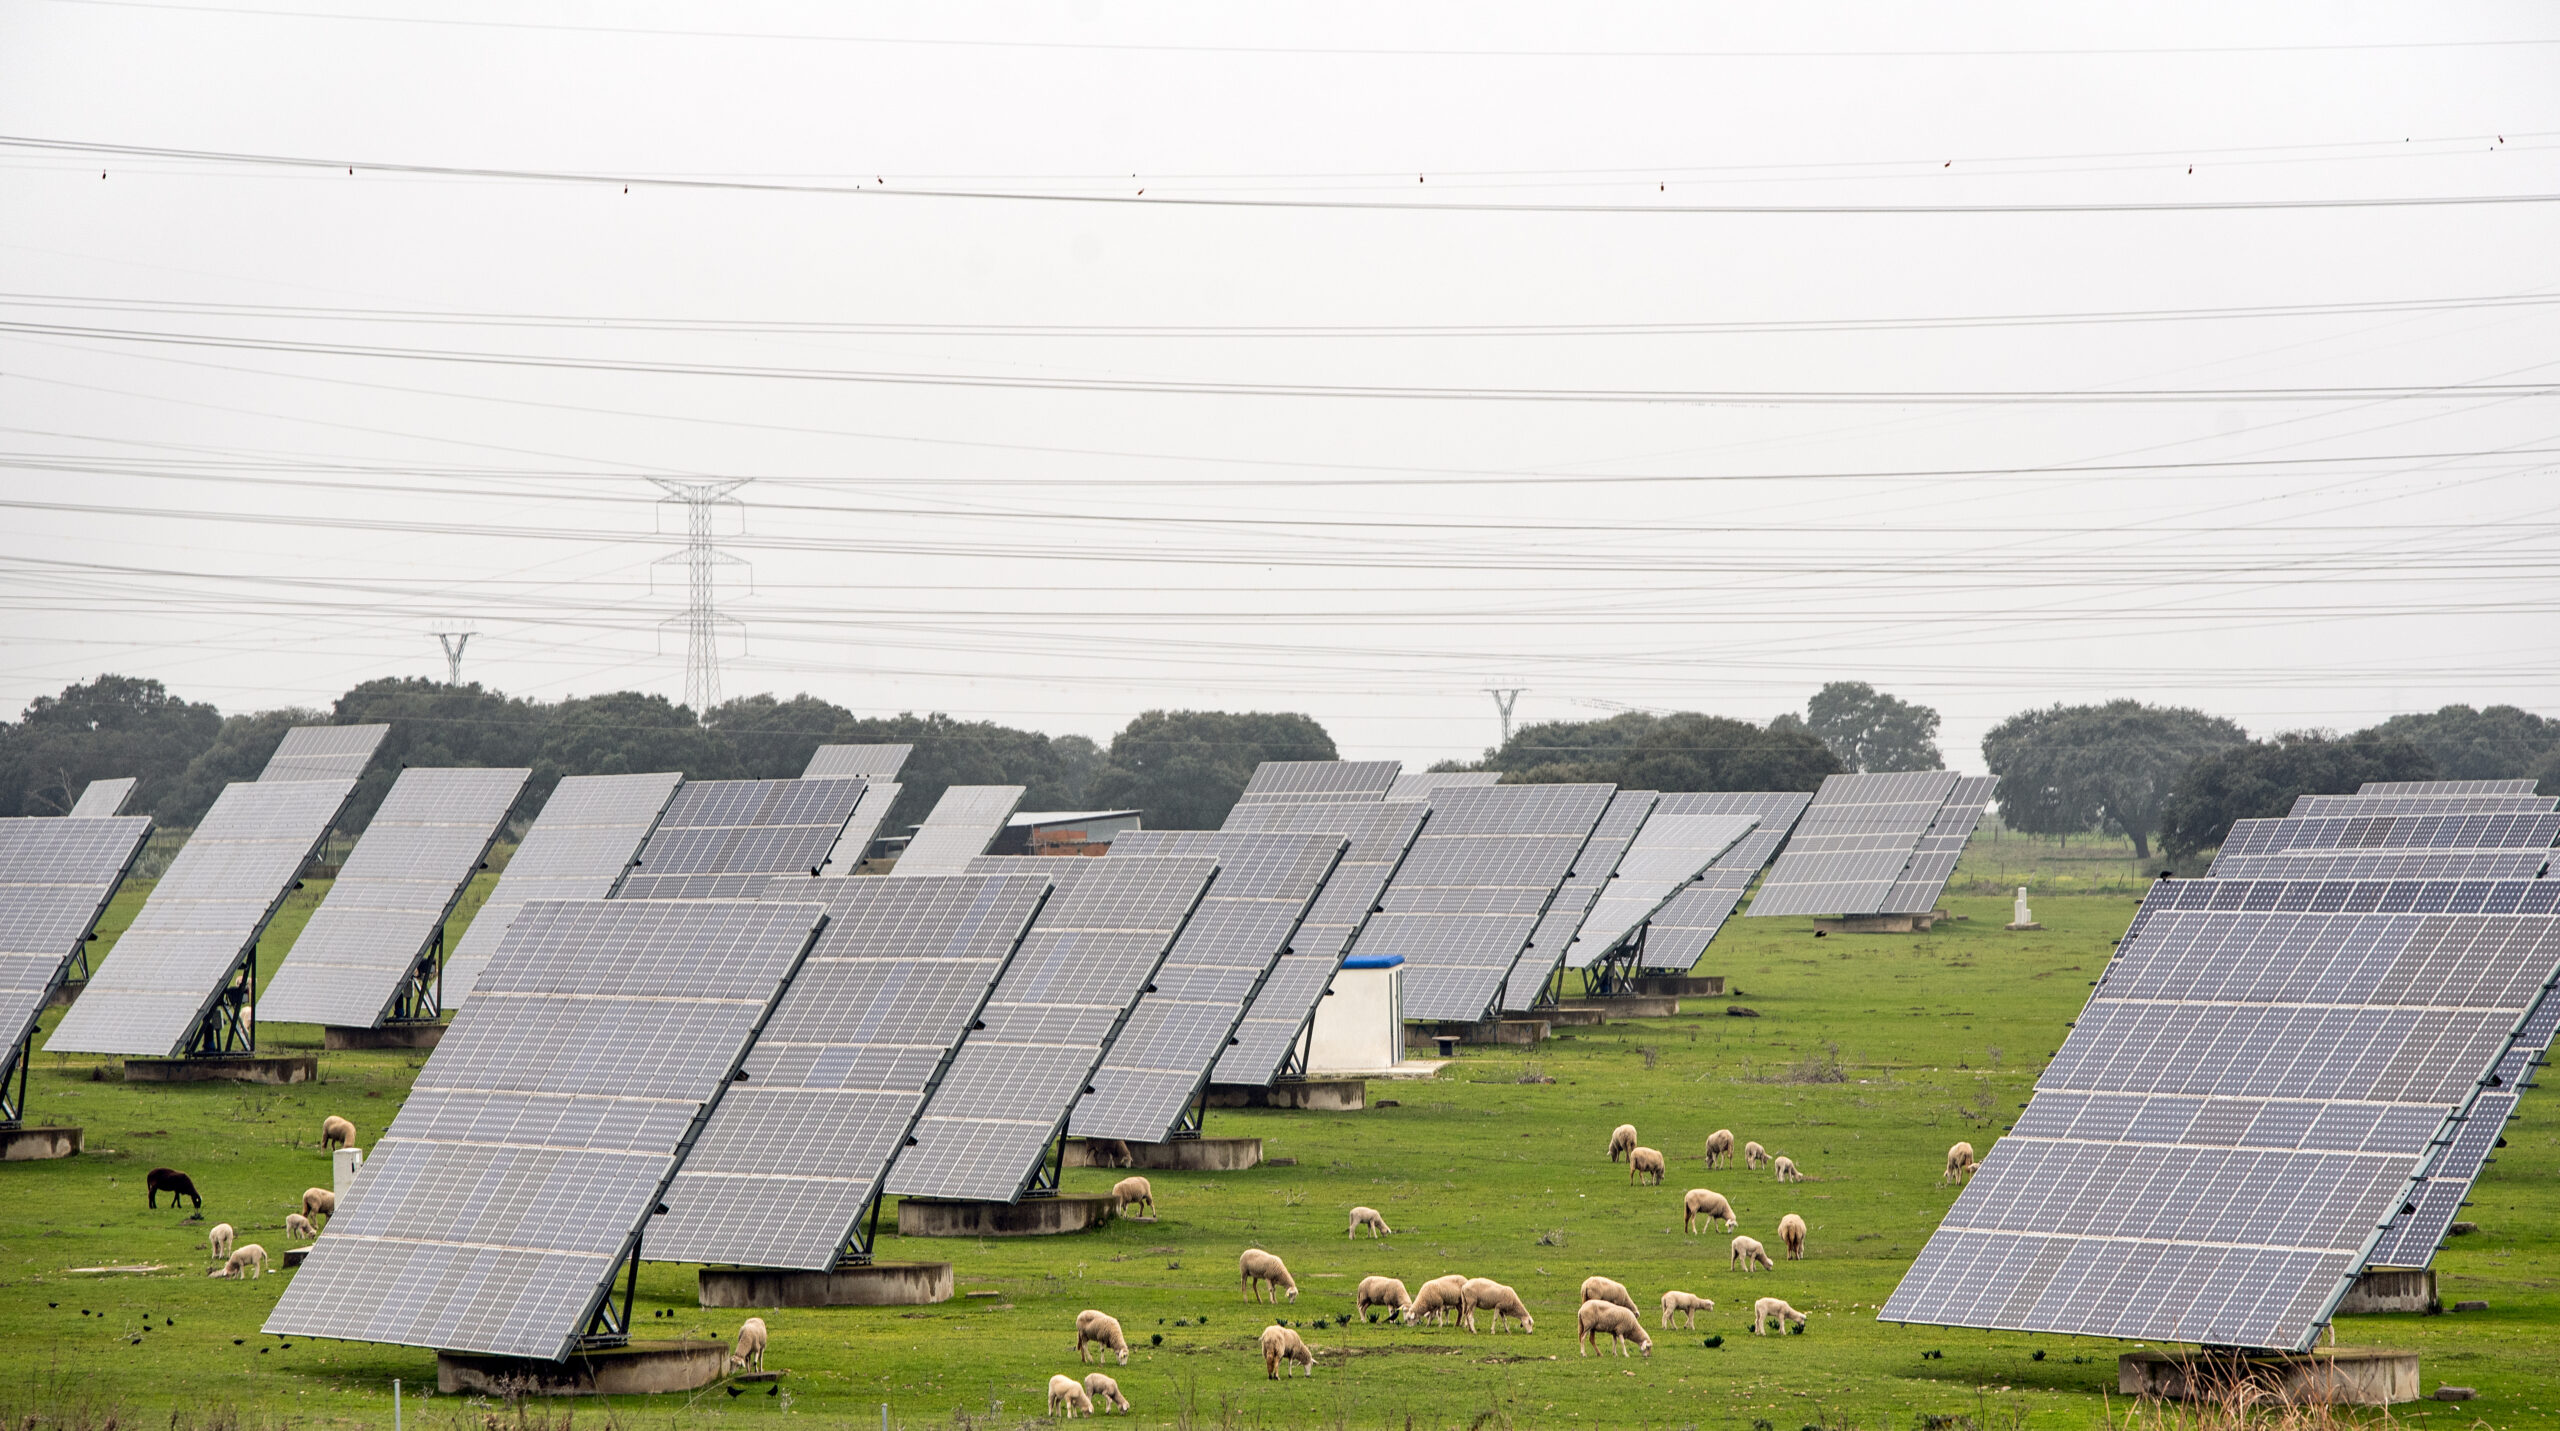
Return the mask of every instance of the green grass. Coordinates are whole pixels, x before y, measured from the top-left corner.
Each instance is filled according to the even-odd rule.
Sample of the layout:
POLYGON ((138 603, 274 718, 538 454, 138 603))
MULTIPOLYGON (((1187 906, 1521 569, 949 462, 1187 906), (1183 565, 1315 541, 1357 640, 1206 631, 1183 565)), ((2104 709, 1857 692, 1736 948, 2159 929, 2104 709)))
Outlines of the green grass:
MULTIPOLYGON (((1738 921, 1700 970, 1728 974, 1737 992, 1666 1018, 1582 1030, 1531 1050, 1471 1051, 1437 1081, 1370 1085, 1390 1106, 1353 1114, 1213 1112, 1211 1134, 1261 1136, 1273 1164, 1235 1175, 1154 1174, 1162 1218, 1057 1240, 883 1240, 882 1258, 953 1260, 964 1296, 940 1307, 767 1311, 786 1396, 666 1398, 576 1408, 577 1416, 676 1428, 798 1422, 877 1426, 883 1401, 900 1427, 1006 1424, 1042 1412, 1048 1375, 1073 1370, 1072 1317, 1087 1306, 1117 1314, 1138 1344, 1119 1376, 1147 1426, 1536 1427, 1915 1427, 1928 1415, 2052 1428, 2101 1424, 2121 1342, 1879 1325, 1873 1316, 1955 1195, 1936 1184, 1945 1147, 1963 1137, 1983 1148, 2016 1113, 2132 912, 2129 896, 2040 897, 2041 933, 2005 934, 2005 899, 1951 898, 1963 921, 1924 936, 1811 938, 1802 920, 1738 921), (1354 1325, 1307 1331, 1322 1358, 1315 1378, 1265 1382, 1252 1340, 1274 1314, 1239 1299, 1235 1255, 1256 1244, 1285 1257, 1303 1293, 1277 1314, 1299 1324, 1345 1312, 1359 1276, 1487 1275, 1517 1286, 1539 1320, 1529 1337, 1354 1325), (1627 1281, 1643 1306, 1674 1285, 1717 1300, 1696 1333, 1659 1331, 1651 1360, 1579 1359, 1572 1338, 1575 1289, 1592 1272, 1627 1281), (1798 1210, 1812 1225, 1809 1260, 1750 1277, 1727 1269, 1725 1237, 1680 1234, 1679 1194, 1703 1184, 1732 1196, 1749 1231, 1774 1245, 1777 1217, 1798 1210), (1815 1181, 1782 1190, 1766 1174, 1701 1168, 1700 1145, 1719 1126, 1794 1156, 1815 1181), (1602 1149, 1621 1120, 1674 1159, 1664 1187, 1632 1187, 1602 1149), (1774 1292, 1813 1315, 1809 1336, 1750 1336, 1750 1300, 1774 1292), (1343 1239, 1345 1208, 1379 1206, 1399 1233, 1382 1244, 1343 1239)), ((416 1393, 434 1382, 432 1353, 366 1344, 267 1338, 256 1330, 284 1283, 208 1280, 200 1225, 140 1207, 142 1172, 163 1163, 190 1171, 209 1196, 205 1214, 277 1252, 302 1188, 330 1180, 317 1135, 324 1114, 344 1113, 371 1139, 395 1112, 421 1055, 326 1054, 321 1084, 279 1089, 89 1081, 97 1058, 37 1056, 32 1112, 89 1129, 86 1157, 0 1166, 0 1423, 98 1427, 389 1426, 392 1377, 416 1393), (67 1268, 161 1262, 166 1272, 97 1276, 67 1268)), ((2485 1298, 2488 1313, 2359 1319, 2340 1326, 2341 1342, 2420 1349, 2427 1381, 2478 1386, 2483 1401, 2401 1408, 2401 1422, 2440 1427, 2560 1425, 2560 1250, 2553 1237, 2560 1131, 2546 1098, 2529 1098, 2471 1213, 2485 1229, 2438 1257, 2445 1299, 2485 1298)), ((641 1332, 725 1337, 745 1314, 695 1306, 692 1267, 650 1264, 642 1280, 641 1332)), ((491 1409, 456 1397, 408 1402, 413 1425, 487 1431, 491 1409)), ((1102 1191, 1118 1174, 1072 1170, 1068 1191, 1102 1191)), ((277 1025, 267 1037, 316 1044, 316 1030, 277 1025)))

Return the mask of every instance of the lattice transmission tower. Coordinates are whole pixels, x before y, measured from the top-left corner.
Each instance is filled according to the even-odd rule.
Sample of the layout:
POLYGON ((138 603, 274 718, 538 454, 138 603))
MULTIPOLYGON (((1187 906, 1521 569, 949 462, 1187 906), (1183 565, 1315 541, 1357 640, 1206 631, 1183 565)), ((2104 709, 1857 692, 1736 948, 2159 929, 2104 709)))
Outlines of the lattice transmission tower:
POLYGON ((685 628, 687 655, 684 703, 701 719, 720 701, 719 632, 725 626, 743 631, 743 623, 722 615, 717 606, 716 573, 721 566, 746 566, 744 561, 714 545, 714 512, 723 505, 744 509, 732 494, 753 479, 725 479, 702 481, 650 478, 653 483, 669 494, 660 504, 682 503, 685 509, 687 541, 683 549, 658 559, 657 565, 682 564, 687 574, 688 600, 686 612, 663 623, 661 627, 681 624, 685 628))
POLYGON ((1508 745, 1513 734, 1514 709, 1517 699, 1524 691, 1524 687, 1496 687, 1486 689, 1486 693, 1493 696, 1499 710, 1502 742, 1504 746, 1508 745))

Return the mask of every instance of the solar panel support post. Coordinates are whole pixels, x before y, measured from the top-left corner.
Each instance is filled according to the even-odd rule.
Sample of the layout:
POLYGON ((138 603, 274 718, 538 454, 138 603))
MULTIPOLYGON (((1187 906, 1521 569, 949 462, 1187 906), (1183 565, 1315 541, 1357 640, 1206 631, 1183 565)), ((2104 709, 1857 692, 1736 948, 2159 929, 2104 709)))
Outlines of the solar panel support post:
POLYGON ((258 945, 253 942, 213 1003, 200 1020, 183 1055, 187 1058, 246 1057, 255 1054, 255 994, 257 983, 258 945))
POLYGON ((1052 1150, 1036 1165, 1030 1185, 1021 1195, 1025 1198, 1039 1198, 1056 1197, 1061 1187, 1067 1137, 1063 1119, 1053 1138, 1052 1150))
POLYGON ((592 1350, 627 1346, 641 1258, 641 1237, 634 1236, 624 1260, 618 1306, 610 1280, 585 1330, 577 1339, 577 1350, 592 1350))
POLYGON ((21 1125, 28 1098, 28 1070, 31 1060, 34 1031, 31 1027, 12 1052, 10 1066, 0 1070, 0 1129, 15 1129, 21 1125))
POLYGON ((876 1185, 862 1215, 857 1218, 838 1254, 835 1265, 838 1270, 869 1266, 873 1261, 882 1196, 876 1185))
POLYGON ((438 1022, 441 1015, 442 974, 444 963, 444 926, 439 924, 394 998, 384 1021, 389 1024, 438 1022))
POLYGON ((1165 1141, 1196 1140, 1202 1138, 1209 1093, 1209 1079, 1204 1076, 1194 1100, 1187 1103, 1180 1120, 1167 1134, 1165 1141))

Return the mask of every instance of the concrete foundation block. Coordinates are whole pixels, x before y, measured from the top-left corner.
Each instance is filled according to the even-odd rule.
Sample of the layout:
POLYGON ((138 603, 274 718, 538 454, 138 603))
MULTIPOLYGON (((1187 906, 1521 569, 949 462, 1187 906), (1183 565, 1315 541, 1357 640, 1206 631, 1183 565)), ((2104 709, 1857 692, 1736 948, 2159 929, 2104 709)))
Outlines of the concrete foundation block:
POLYGON ((431 1049, 437 1046, 447 1026, 441 1023, 411 1023, 369 1028, 324 1026, 324 1049, 331 1051, 398 1049, 431 1049))
POLYGON ((1208 1106, 1215 1108, 1276 1108, 1312 1111, 1359 1111, 1366 1106, 1366 1081, 1361 1078, 1313 1077, 1301 1080, 1284 1081, 1267 1087, 1212 1084, 1208 1096, 1208 1106))
POLYGON ((1882 914, 1813 920, 1815 928, 1822 932, 1836 934, 1907 934, 1927 931, 1935 921, 1930 915, 1882 914))
POLYGON ((2425 1313, 2436 1308, 2437 1298, 2436 1278, 2433 1269, 2376 1269, 2363 1272, 2337 1308, 2338 1314, 2353 1315, 2389 1313, 2425 1313))
POLYGON ((560 1362, 446 1351, 438 1352, 438 1393, 511 1397, 638 1394, 695 1391, 719 1381, 726 1372, 730 1345, 724 1341, 658 1341, 572 1355, 560 1362))
POLYGON ((1633 980, 1637 992, 1648 995, 1718 997, 1725 993, 1725 976, 1665 975, 1642 975, 1633 980))
POLYGON ((722 1308, 777 1308, 781 1307, 927 1305, 950 1300, 955 1294, 954 1264, 946 1262, 886 1262, 826 1271, 741 1268, 703 1268, 699 1274, 698 1301, 700 1306, 722 1308))
POLYGON ((1440 1037, 1454 1037, 1461 1043, 1527 1045, 1545 1041, 1550 1035, 1550 1024, 1543 1018, 1506 1018, 1471 1022, 1449 1022, 1406 1025, 1407 1046, 1430 1047, 1440 1037))
POLYGON ((56 1159, 80 1154, 84 1144, 84 1129, 77 1127, 19 1127, 0 1130, 0 1162, 56 1159))
POLYGON ((308 1257, 310 1250, 309 1246, 287 1248, 281 1255, 281 1264, 286 1267, 293 1268, 301 1266, 308 1257))
POLYGON ((1066 1145, 1064 1167, 1127 1167, 1135 1170, 1242 1171, 1262 1163, 1262 1140, 1258 1138, 1198 1138, 1156 1143, 1110 1140, 1070 1139, 1066 1145), (1124 1147, 1131 1160, 1124 1164, 1111 1154, 1124 1147))
POLYGON ((2206 1354, 2147 1350, 2123 1354, 2119 1360, 2119 1389, 2123 1394, 2181 1401, 2213 1400, 2244 1384, 2293 1404, 2390 1405, 2419 1399, 2419 1358, 2416 1352, 2373 1348, 2325 1348, 2302 1354, 2206 1354))
POLYGON ((239 1057, 160 1059, 126 1059, 123 1065, 126 1082, 180 1083, 210 1081, 230 1081, 282 1085, 316 1081, 318 1057, 253 1055, 239 1057))
POLYGON ((902 1198, 899 1204, 897 1225, 900 1236, 1038 1236, 1071 1234, 1098 1227, 1116 1215, 1116 1200, 1107 1195, 1028 1198, 1017 1204, 992 1202, 914 1198, 902 1198))
POLYGON ((1604 1026, 1608 1021, 1608 1015, 1598 1008, 1572 1007, 1560 1007, 1543 1010, 1540 1016, 1548 1022, 1551 1028, 1604 1026))
POLYGON ((1662 1018, 1678 1015, 1681 1006, 1677 996, 1640 994, 1595 999, 1562 1001, 1560 1011, 1566 1012, 1587 1011, 1598 1012, 1609 1018, 1662 1018))

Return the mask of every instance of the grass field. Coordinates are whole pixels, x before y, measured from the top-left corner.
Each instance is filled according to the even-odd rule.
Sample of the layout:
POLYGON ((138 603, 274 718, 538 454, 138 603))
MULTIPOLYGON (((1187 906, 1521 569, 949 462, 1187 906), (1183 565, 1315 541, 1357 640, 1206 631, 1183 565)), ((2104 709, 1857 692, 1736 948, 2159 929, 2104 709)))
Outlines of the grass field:
MULTIPOLYGON (((1471 1051, 1434 1081, 1371 1084, 1373 1108, 1356 1114, 1213 1112, 1210 1133, 1260 1135, 1276 1164, 1231 1175, 1156 1174, 1162 1219, 1065 1239, 883 1241, 883 1259, 951 1259, 964 1296, 940 1307, 766 1311, 783 1393, 579 1403, 575 1416, 639 1428, 807 1423, 906 1427, 1007 1425, 1042 1413, 1049 1374, 1073 1370, 1072 1317, 1085 1306, 1113 1312, 1137 1345, 1119 1376, 1146 1426, 1903 1428, 2102 1425, 2122 1343, 1882 1325, 1873 1316, 1954 1195, 1936 1184, 1945 1147, 1959 1137, 1984 1147, 2015 1114, 2134 909, 2130 896, 2041 895, 2042 933, 2005 934, 2006 899, 1951 898, 1970 919, 1924 936, 1811 939, 1805 920, 1737 921, 1700 968, 1734 982, 1730 1000, 1696 1001, 1678 1017, 1589 1028, 1529 1051, 1471 1051), (1360 1276, 1381 1272, 1415 1283, 1452 1270, 1511 1282, 1538 1318, 1533 1336, 1335 1324, 1360 1276), (1673 1286, 1715 1299, 1698 1332, 1660 1332, 1649 1361, 1576 1357, 1575 1288, 1592 1272, 1626 1281, 1644 1306, 1673 1286), (1275 1313, 1239 1300, 1235 1255, 1258 1244, 1287 1258, 1303 1294, 1276 1314, 1302 1326, 1321 1358, 1314 1378, 1265 1382, 1253 1338, 1275 1313), (1683 1237, 1678 1199, 1699 1184, 1731 1195, 1748 1231, 1775 1246, 1778 1216, 1800 1211, 1812 1226, 1809 1260, 1750 1276, 1727 1269, 1726 1236, 1683 1237), (1702 1169, 1702 1139, 1719 1126, 1794 1156, 1815 1181, 1783 1190, 1765 1173, 1702 1169), (1621 1120, 1674 1159, 1664 1187, 1632 1187, 1602 1149, 1621 1120), (1774 1292, 1812 1315, 1808 1336, 1751 1337, 1750 1300, 1774 1292), (1399 1231, 1383 1243, 1343 1240, 1346 1207, 1374 1204, 1399 1231)), ((431 1352, 259 1335, 282 1281, 210 1281, 201 1233, 223 1219, 276 1253, 302 1188, 329 1181, 318 1125, 332 1111, 354 1118, 368 1141, 396 1111, 422 1054, 327 1054, 321 1084, 281 1089, 93 1082, 105 1060, 38 1054, 30 1120, 84 1124, 91 1152, 75 1160, 0 1165, 0 1425, 124 1431, 391 1425, 390 1381, 404 1380, 412 1425, 504 1431, 526 1410, 418 1395, 435 1377, 431 1352), (208 1194, 204 1224, 137 1206, 144 1170, 186 1168, 208 1194), (131 1262, 167 1270, 105 1275, 68 1270, 131 1262)), ((2487 1313, 2349 1321, 2341 1342, 2419 1348, 2427 1381, 2477 1386, 2482 1401, 2402 1407, 2397 1420, 2425 1427, 2560 1425, 2559 1123, 2545 1097, 2529 1098, 2471 1213, 2484 1228, 2438 1257, 2445 1299, 2484 1298, 2487 1313)), ((696 1307, 691 1267, 651 1264, 642 1281, 641 1331, 727 1336, 743 1314, 696 1307)), ((264 1041, 316 1046, 316 1029, 274 1025, 264 1041)), ((1069 1191, 1102 1191, 1117 1174, 1072 1170, 1069 1191)), ((298 929, 317 888, 299 894, 277 935, 298 929)))

